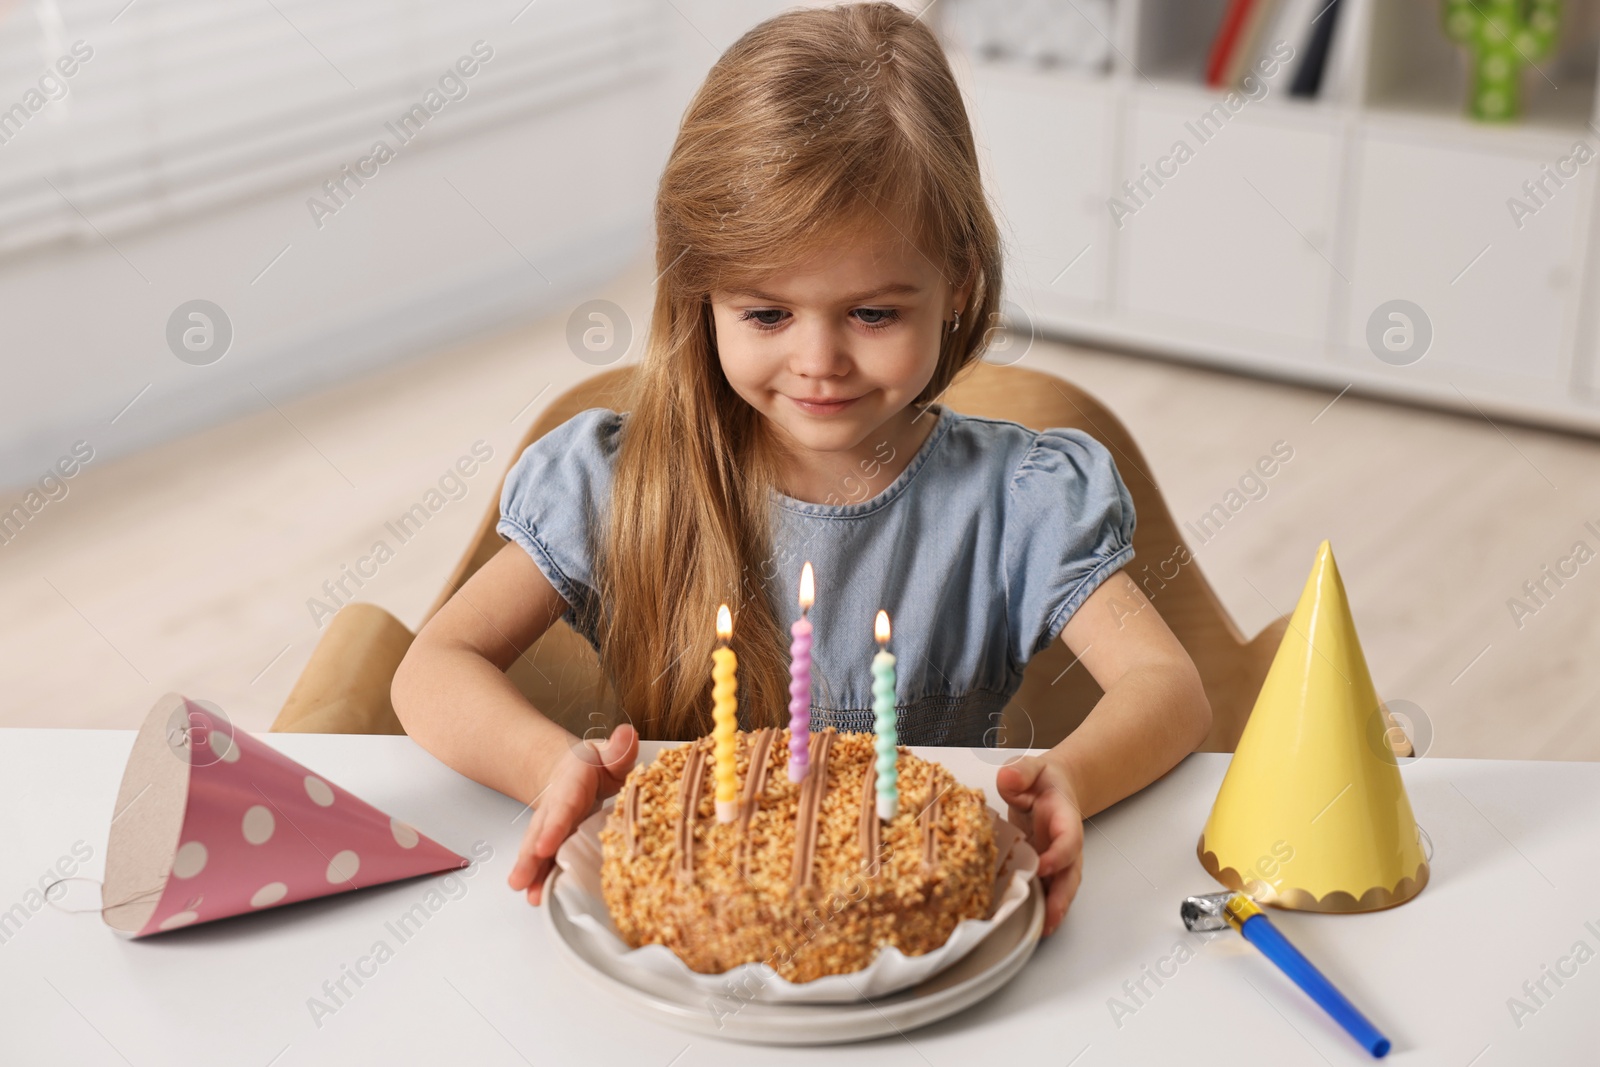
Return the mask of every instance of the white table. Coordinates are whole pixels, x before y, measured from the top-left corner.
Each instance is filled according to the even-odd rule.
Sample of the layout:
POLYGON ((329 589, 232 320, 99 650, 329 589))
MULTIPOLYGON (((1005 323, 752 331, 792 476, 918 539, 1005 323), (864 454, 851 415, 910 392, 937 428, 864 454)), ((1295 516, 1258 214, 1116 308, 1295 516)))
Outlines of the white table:
MULTIPOLYGON (((897 1038, 817 1049, 770 1049, 690 1035, 639 1018, 571 969, 558 954, 544 917, 503 884, 526 820, 515 802, 455 774, 405 737, 268 735, 273 746, 465 855, 481 840, 493 856, 403 944, 386 927, 439 883, 435 877, 399 883, 130 942, 112 933, 95 913, 67 914, 48 906, 0 928, 0 1064, 44 1064, 522 1064, 616 1063, 639 1067, 810 1062, 953 1066, 1005 1060, 1017 1064, 1269 1063, 1276 1067, 1373 1061, 1236 933, 1202 940, 1183 932, 1177 910, 1183 895, 1215 890, 1193 850, 1229 757, 1198 753, 1145 791, 1093 819, 1086 832, 1085 881, 1065 922, 1010 985, 971 1010, 897 1038), (395 952, 318 1026, 307 1003, 383 939, 395 952), (1188 937, 1197 952, 1138 1003, 1123 990, 1188 937), (1138 1009, 1115 1020, 1112 997, 1138 1009)), ((1582 941, 1600 951, 1600 764, 1423 759, 1404 768, 1410 800, 1434 847, 1431 883, 1411 904, 1356 917, 1271 912, 1279 927, 1394 1041, 1393 1062, 1458 1066, 1600 1063, 1600 956, 1562 965, 1572 974, 1518 1028, 1506 1003, 1582 941)), ((9 908, 79 841, 94 852, 80 873, 99 878, 114 799, 133 731, 0 730, 0 909, 9 908)), ((997 754, 919 748, 991 793, 997 754)), ((96 887, 73 882, 61 907, 99 906, 96 887)))

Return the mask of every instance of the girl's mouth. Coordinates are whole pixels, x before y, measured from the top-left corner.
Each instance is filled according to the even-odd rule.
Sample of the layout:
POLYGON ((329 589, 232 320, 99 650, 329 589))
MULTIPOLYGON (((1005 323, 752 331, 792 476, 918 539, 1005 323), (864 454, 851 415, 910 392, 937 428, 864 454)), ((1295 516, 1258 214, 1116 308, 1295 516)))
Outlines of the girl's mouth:
POLYGON ((820 415, 828 415, 843 411, 856 401, 860 397, 830 399, 826 398, 805 398, 789 397, 792 403, 801 410, 809 414, 820 415))

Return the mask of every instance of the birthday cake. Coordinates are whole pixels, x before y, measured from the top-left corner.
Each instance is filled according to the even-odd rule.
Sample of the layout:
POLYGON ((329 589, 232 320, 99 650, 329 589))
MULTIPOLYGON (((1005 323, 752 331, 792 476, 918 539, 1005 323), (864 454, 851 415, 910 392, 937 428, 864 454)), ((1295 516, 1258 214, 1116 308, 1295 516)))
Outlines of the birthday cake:
POLYGON ((874 739, 870 733, 840 733, 831 727, 809 735, 808 774, 797 784, 787 776, 790 753, 788 730, 740 731, 737 736, 738 815, 729 823, 716 820, 712 737, 662 751, 653 762, 633 768, 601 833, 603 895, 617 931, 628 945, 663 944, 695 971, 714 975, 745 963, 765 962, 790 983, 861 970, 887 945, 917 956, 942 946, 962 919, 984 919, 991 904, 996 860, 994 829, 982 791, 959 784, 945 767, 897 748, 898 812, 887 822, 878 817, 874 739))

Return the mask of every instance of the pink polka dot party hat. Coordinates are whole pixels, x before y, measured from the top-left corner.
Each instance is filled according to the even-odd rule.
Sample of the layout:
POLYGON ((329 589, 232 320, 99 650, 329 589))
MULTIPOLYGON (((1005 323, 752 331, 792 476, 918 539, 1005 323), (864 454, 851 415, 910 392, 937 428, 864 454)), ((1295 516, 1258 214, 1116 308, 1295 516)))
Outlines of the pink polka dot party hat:
POLYGON ((137 937, 420 875, 467 867, 468 860, 299 764, 231 723, 217 706, 173 693, 156 702, 137 735, 120 786, 107 849, 102 916, 113 929, 137 937))

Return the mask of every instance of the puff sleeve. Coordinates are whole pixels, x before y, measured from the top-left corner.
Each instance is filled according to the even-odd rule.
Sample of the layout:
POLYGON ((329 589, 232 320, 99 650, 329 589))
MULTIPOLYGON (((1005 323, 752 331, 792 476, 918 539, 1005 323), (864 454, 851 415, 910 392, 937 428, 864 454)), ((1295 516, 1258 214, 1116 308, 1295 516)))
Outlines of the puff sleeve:
POLYGON ((594 555, 604 529, 604 517, 609 505, 614 461, 625 416, 608 408, 591 408, 576 415, 532 443, 509 470, 502 492, 497 533, 525 549, 570 608, 562 617, 593 642, 592 622, 597 616, 594 555))
POLYGON ((1007 490, 1003 543, 1010 653, 1019 668, 1057 639, 1070 617, 1101 583, 1134 557, 1132 542, 1136 519, 1133 501, 1107 448, 1082 430, 1059 428, 1041 431, 1012 474, 1007 490))

